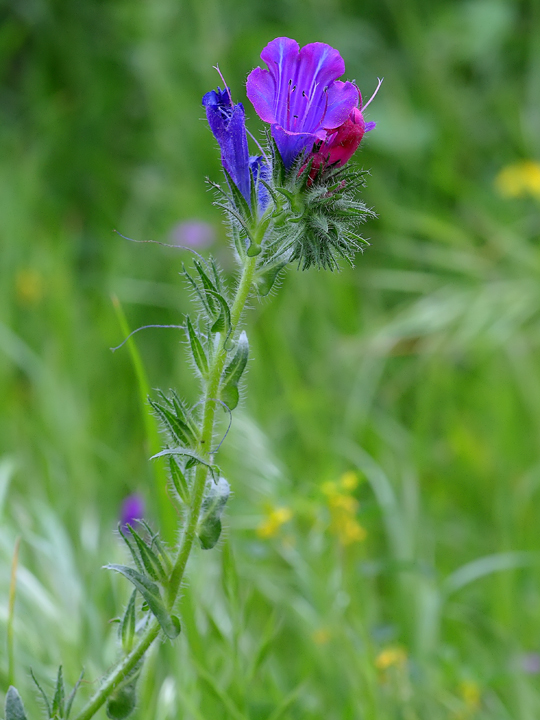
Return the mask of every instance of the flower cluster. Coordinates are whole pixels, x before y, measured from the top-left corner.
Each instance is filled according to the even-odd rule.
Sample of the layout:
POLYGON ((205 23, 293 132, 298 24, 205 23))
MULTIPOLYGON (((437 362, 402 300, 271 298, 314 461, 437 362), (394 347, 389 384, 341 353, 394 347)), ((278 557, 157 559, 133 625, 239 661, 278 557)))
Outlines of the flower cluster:
POLYGON ((343 474, 338 483, 332 482, 327 482, 321 487, 326 498, 331 517, 330 528, 331 532, 336 535, 340 543, 345 546, 365 540, 367 533, 365 529, 356 518, 359 507, 359 502, 352 494, 355 490, 359 482, 358 476, 353 470, 343 474))
MULTIPOLYGON (((324 43, 312 43, 300 48, 296 41, 282 36, 270 42, 260 55, 267 68, 256 67, 247 78, 247 95, 260 118, 270 125, 267 150, 256 156, 249 156, 244 107, 240 103, 234 104, 229 88, 208 92, 203 99, 209 125, 220 147, 222 163, 228 185, 228 192, 215 185, 226 199, 222 206, 230 215, 234 241, 240 256, 261 254, 258 264, 259 271, 275 277, 285 263, 297 261, 304 270, 312 265, 332 269, 337 267, 337 258, 342 257, 352 263, 352 256, 366 244, 358 233, 358 225, 372 213, 355 196, 357 188, 364 184, 363 172, 346 167, 367 132, 375 127, 375 122, 366 122, 363 114, 370 101, 363 106, 361 93, 354 83, 340 80, 346 67, 338 51, 324 43)), ((272 283, 262 282, 265 289, 272 283)))

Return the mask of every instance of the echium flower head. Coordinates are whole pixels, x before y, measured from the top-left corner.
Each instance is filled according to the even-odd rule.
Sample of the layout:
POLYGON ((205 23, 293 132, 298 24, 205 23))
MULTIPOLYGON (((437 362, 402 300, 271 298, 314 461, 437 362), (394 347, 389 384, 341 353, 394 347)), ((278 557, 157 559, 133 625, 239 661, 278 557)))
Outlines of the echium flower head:
MULTIPOLYGON (((202 99, 202 103, 206 110, 208 122, 221 150, 221 158, 223 167, 237 187, 248 204, 251 204, 251 177, 256 181, 259 176, 264 174, 265 168, 262 156, 249 156, 245 119, 245 113, 242 103, 234 104, 228 87, 222 90, 218 87, 216 91, 207 92, 202 99)), ((259 192, 259 204, 263 204, 267 201, 265 188, 261 185, 259 192)))
POLYGON ((359 91, 353 83, 338 81, 345 71, 345 64, 338 51, 326 44, 318 42, 309 44, 300 49, 297 41, 281 36, 270 42, 260 54, 269 69, 255 68, 249 75, 247 81, 247 94, 260 118, 271 125, 273 136, 286 168, 290 168, 299 155, 310 151, 317 142, 324 142, 342 126, 349 121, 357 125, 359 119, 364 122, 360 111, 350 119, 352 114, 359 104, 359 91))

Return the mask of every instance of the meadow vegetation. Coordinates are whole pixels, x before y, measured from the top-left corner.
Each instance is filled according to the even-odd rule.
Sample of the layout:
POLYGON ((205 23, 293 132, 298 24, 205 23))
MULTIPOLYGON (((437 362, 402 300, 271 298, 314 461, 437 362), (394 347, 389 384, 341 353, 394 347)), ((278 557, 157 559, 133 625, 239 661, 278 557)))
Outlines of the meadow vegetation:
MULTIPOLYGON (((286 34, 303 44, 321 39, 339 49, 367 99, 382 75, 385 83, 366 114, 378 127, 366 136, 354 162, 371 171, 363 198, 379 215, 364 227, 372 246, 342 273, 288 270, 276 296, 253 302, 246 321, 252 350, 242 403, 219 457, 233 489, 218 550, 194 552, 180 603, 181 637, 153 649, 142 678, 136 720, 279 720, 534 720, 540 716, 540 364, 540 5, 533 0, 364 0, 273 0, 132 0, 64 2, 60 0, 7 0, 0 8, 0 696, 8 686, 9 584, 15 543, 21 538, 13 628, 17 684, 32 718, 39 717, 39 702, 28 671, 52 682, 60 663, 69 685, 86 669, 81 695, 88 696, 116 657, 116 628, 109 623, 129 597, 128 584, 99 567, 127 560, 116 530, 122 499, 135 491, 145 498, 148 522, 170 534, 175 515, 162 490, 163 468, 152 462, 148 416, 128 347, 110 352, 125 337, 111 296, 116 296, 131 329, 146 324, 179 324, 188 308, 189 292, 179 274, 188 257, 182 250, 128 243, 113 232, 171 243, 192 221, 207 223, 204 249, 232 271, 231 253, 204 178, 220 179, 219 153, 204 118, 200 97, 218 84, 216 61, 256 127, 262 128, 245 97, 245 79, 268 40, 286 34)), ((179 329, 148 329, 135 336, 149 387, 175 387, 191 401, 196 395, 179 329)))

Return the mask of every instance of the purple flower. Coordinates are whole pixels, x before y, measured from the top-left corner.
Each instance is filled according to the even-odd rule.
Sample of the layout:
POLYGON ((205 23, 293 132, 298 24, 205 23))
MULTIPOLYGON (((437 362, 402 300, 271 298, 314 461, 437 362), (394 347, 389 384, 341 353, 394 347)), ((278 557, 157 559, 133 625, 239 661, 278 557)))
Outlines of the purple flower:
POLYGON ((286 167, 290 168, 299 154, 310 149, 318 141, 325 141, 328 135, 344 124, 358 105, 359 97, 358 90, 353 83, 337 80, 345 71, 345 64, 338 51, 323 43, 311 43, 300 49, 297 41, 282 36, 270 42, 260 54, 268 69, 255 68, 247 78, 247 95, 261 119, 272 125, 272 133, 286 167))
POLYGON ((171 239, 174 244, 196 248, 206 248, 214 242, 216 234, 213 225, 204 221, 196 219, 181 222, 175 225, 170 232, 171 239))
POLYGON ((127 532, 127 525, 135 526, 134 525, 136 521, 144 517, 144 502, 142 497, 138 494, 134 493, 134 494, 129 495, 123 500, 120 513, 120 518, 121 528, 123 532, 127 532))
MULTIPOLYGON (((256 181, 262 174, 266 167, 261 156, 249 156, 247 137, 245 126, 245 113, 242 103, 233 104, 228 87, 222 91, 218 86, 217 91, 211 91, 205 94, 202 100, 210 127, 219 145, 221 152, 222 165, 240 191, 246 201, 250 205, 251 173, 256 181)), ((263 204, 266 196, 262 183, 259 188, 259 202, 263 204)))

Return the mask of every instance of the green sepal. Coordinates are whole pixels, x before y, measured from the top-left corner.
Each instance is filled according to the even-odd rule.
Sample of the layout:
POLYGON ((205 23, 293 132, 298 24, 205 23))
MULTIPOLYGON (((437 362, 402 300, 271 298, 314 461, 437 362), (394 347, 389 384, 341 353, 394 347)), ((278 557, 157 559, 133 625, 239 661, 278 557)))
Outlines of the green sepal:
POLYGON ((84 674, 84 669, 80 674, 79 678, 74 686, 67 699, 65 712, 65 716, 66 720, 69 720, 69 718, 74 700, 77 692, 81 684, 84 674))
POLYGON ((58 672, 52 704, 52 709, 51 716, 53 717, 57 716, 64 719, 65 701, 65 691, 62 667, 60 664, 58 672))
POLYGON ((104 565, 105 568, 118 572, 128 579, 141 594, 146 602, 150 610, 156 618, 167 637, 171 639, 175 639, 181 631, 179 619, 169 614, 163 602, 158 586, 147 577, 127 566, 112 564, 104 565))
POLYGON ((193 358, 198 369, 202 376, 206 377, 208 373, 208 359, 197 334, 191 322, 190 318, 186 314, 187 333, 193 358))
POLYGON ((240 335, 237 346, 236 352, 232 360, 225 370, 222 377, 221 384, 220 397, 230 410, 234 410, 238 406, 239 398, 238 383, 245 369, 247 363, 249 352, 249 345, 246 333, 243 331, 240 335))
POLYGON ((255 280, 255 284, 259 295, 264 297, 269 294, 280 273, 287 265, 289 261, 283 261, 271 266, 266 269, 259 272, 255 280))
POLYGON ((135 635, 136 622, 135 603, 137 591, 138 590, 134 589, 122 618, 120 628, 120 637, 123 650, 126 655, 130 653, 133 646, 133 642, 135 635))
POLYGON ((14 686, 10 686, 6 695, 5 704, 5 720, 28 720, 24 708, 22 701, 18 692, 14 686))
POLYGON ((37 688, 41 695, 44 702, 46 711, 49 718, 52 716, 51 708, 48 697, 42 688, 34 674, 32 668, 30 668, 30 674, 37 688))
POLYGON ((197 535, 203 549, 212 549, 218 541, 222 530, 221 516, 230 494, 230 486, 225 478, 219 477, 218 482, 210 481, 207 486, 207 491, 202 504, 197 529, 197 535))
POLYGON ((176 492, 182 501, 186 504, 189 502, 189 487, 186 478, 174 456, 170 455, 169 458, 169 465, 172 484, 176 492))

